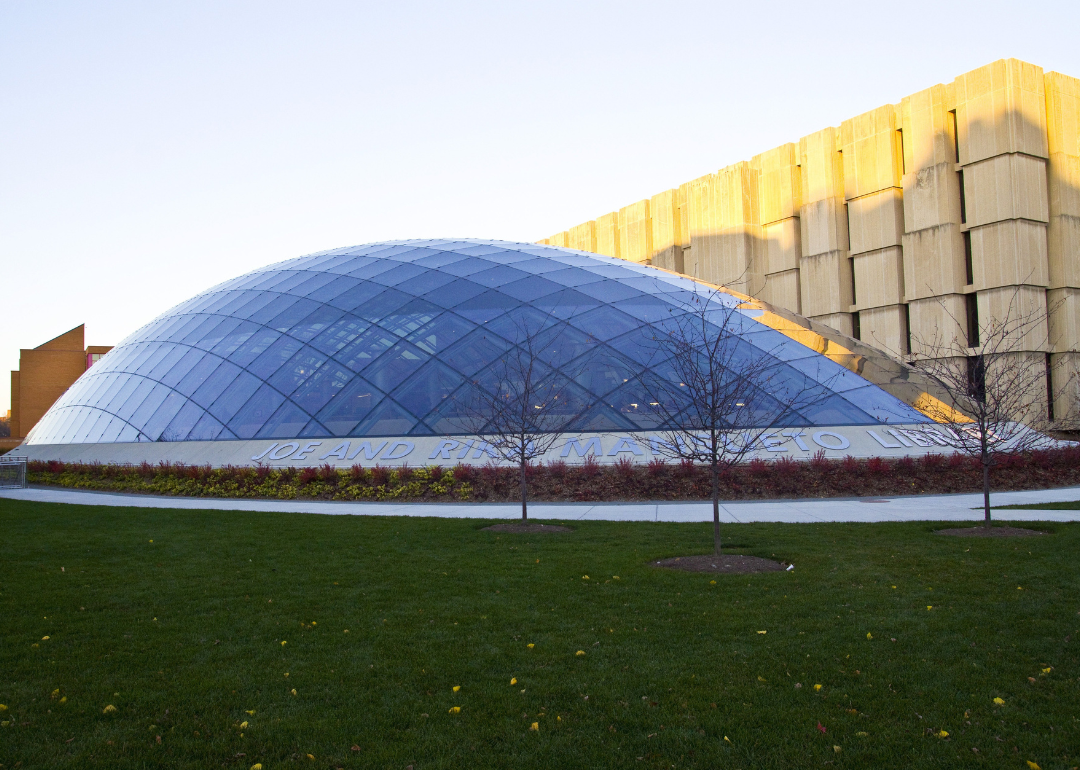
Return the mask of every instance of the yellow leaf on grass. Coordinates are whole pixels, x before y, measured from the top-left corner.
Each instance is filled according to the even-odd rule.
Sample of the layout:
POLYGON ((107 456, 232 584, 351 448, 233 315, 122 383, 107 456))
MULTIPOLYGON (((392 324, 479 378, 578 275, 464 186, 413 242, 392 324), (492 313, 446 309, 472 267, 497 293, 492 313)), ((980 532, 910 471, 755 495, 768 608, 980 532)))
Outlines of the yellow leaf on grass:
POLYGON ((0 704, 0 712, 7 711, 8 709, 8 707, 4 704, 0 704))
POLYGON ((1036 763, 1027 759, 1026 763, 1030 770, 1041 770, 1040 766, 1036 763))
POLYGON ((51 638, 48 636, 43 636, 42 639, 42 641, 47 641, 51 638))
POLYGON ((512 677, 510 681, 510 685, 513 685, 517 683, 517 682, 516 678, 512 677))
POLYGON ((309 760, 314 761, 315 759, 314 755, 310 754, 306 754, 306 756, 309 760))
POLYGON ((833 749, 835 753, 840 753, 842 750, 841 746, 837 745, 833 745, 833 749))
POLYGON ((868 640, 872 640, 873 638, 871 633, 869 631, 866 636, 866 637, 868 640))
POLYGON ((112 714, 117 712, 117 708, 114 705, 110 704, 103 709, 102 713, 107 715, 112 714))
POLYGON ((1005 702, 1002 698, 998 697, 994 697, 993 702, 994 704, 1000 706, 1005 704, 1005 702))
POLYGON ((1042 668, 1042 675, 1046 675, 1050 673, 1053 669, 1053 667, 1042 668))
POLYGON ((256 713, 255 710, 248 710, 244 713, 250 714, 248 715, 253 715, 256 713))
POLYGON ((527 648, 532 649, 536 646, 535 645, 534 643, 528 643, 527 646, 527 648))
POLYGON ((584 575, 583 578, 584 580, 588 580, 590 579, 588 575, 584 575))
POLYGON ((821 690, 823 686, 824 685, 819 684, 815 684, 814 687, 815 692, 817 692, 821 690))
POLYGON ((251 770, 262 770, 262 766, 263 767, 261 763, 257 763, 251 766, 251 770))
POLYGON ((939 738, 943 739, 949 736, 948 732, 944 730, 941 730, 936 734, 939 738))
POLYGON ((867 737, 869 733, 862 731, 858 732, 856 732, 856 736, 859 737, 867 737))
POLYGON ((574 654, 577 656, 582 656, 586 655, 585 651, 581 650, 579 650, 574 654))
POLYGON ((756 679, 760 682, 764 682, 768 681, 759 675, 756 679))
POLYGON ((460 690, 460 686, 453 686, 452 689, 452 691, 456 693, 457 692, 460 690))
POLYGON ((756 632, 760 635, 763 635, 767 634, 767 631, 765 630, 760 630, 756 632))
POLYGON ((538 731, 539 727, 538 722, 533 722, 530 726, 530 731, 538 731))
POLYGON ((245 721, 240 724, 240 729, 245 729, 247 728, 249 723, 245 721))
POLYGON ((448 713, 452 714, 456 714, 460 713, 461 709, 459 706, 454 706, 449 709, 448 713))
POLYGON ((64 696, 60 698, 59 703, 62 704, 66 703, 67 702, 67 698, 68 697, 64 696))
POLYGON ((933 606, 931 605, 927 605, 927 609, 928 611, 932 610, 933 606))
POLYGON ((732 744, 732 741, 725 735, 723 738, 724 741, 730 744, 732 744))
POLYGON ((715 580, 711 580, 710 583, 710 585, 715 585, 717 584, 715 580))
POLYGON ((290 691, 293 696, 296 696, 297 694, 297 693, 296 689, 293 689, 290 691))

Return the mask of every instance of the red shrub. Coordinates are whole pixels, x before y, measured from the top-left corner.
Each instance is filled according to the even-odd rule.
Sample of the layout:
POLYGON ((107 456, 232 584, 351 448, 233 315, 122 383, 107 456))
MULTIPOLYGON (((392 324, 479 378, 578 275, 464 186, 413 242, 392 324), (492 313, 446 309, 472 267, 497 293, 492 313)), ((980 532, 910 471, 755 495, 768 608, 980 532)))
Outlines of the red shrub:
POLYGON ((650 460, 647 467, 649 475, 656 477, 662 475, 666 470, 666 464, 664 460, 659 458, 650 460))
POLYGON ((886 461, 883 458, 875 456, 868 459, 866 465, 868 471, 873 474, 877 475, 885 473, 888 468, 886 461))
POLYGON ((915 462, 913 458, 909 456, 903 456, 898 459, 896 463, 899 472, 906 476, 912 474, 915 469, 915 462))
POLYGON ((921 463, 924 469, 928 471, 935 472, 945 467, 946 463, 946 459, 943 455, 936 453, 928 453, 921 458, 921 463))
POLYGON ((371 470, 371 474, 372 484, 375 486, 386 486, 389 482, 391 469, 376 464, 371 470))
POLYGON ((59 461, 51 460, 47 464, 48 472, 56 474, 64 472, 64 463, 59 461))
POLYGON ((409 482, 412 478, 414 473, 413 469, 408 466, 408 464, 404 464, 397 471, 400 483, 404 484, 409 482))
POLYGON ((565 480, 568 466, 564 460, 558 459, 560 460, 549 461, 547 468, 548 475, 554 480, 562 481, 565 480))
POLYGON ((311 467, 306 467, 300 470, 299 479, 299 484, 304 485, 311 483, 319 478, 319 472, 317 468, 311 467))
POLYGON ((769 465, 767 462, 759 458, 752 458, 749 463, 749 471, 751 475, 758 476, 764 476, 768 474, 770 470, 769 465))
POLYGON ((862 469, 862 465, 858 459, 850 455, 846 455, 841 462, 841 466, 844 472, 853 475, 859 475, 862 469))
POLYGON ((476 476, 476 472, 474 467, 470 465, 458 464, 453 469, 454 478, 459 481, 465 482, 472 481, 476 476))
POLYGON ((362 482, 367 478, 368 474, 362 465, 358 464, 354 464, 349 471, 350 479, 354 482, 362 482))
POLYGON ((634 476, 636 469, 635 463, 628 457, 621 457, 617 459, 614 467, 617 474, 628 480, 634 476))
POLYGON ((580 467, 580 470, 583 476, 587 478, 593 478, 600 474, 600 468, 599 464, 594 456, 590 454, 585 457, 583 462, 580 467))
POLYGON ((968 465, 967 460, 967 456, 959 452, 955 452, 948 457, 948 465, 951 469, 958 470, 963 468, 968 465))
POLYGON ((266 480, 272 472, 272 468, 262 464, 258 464, 255 469, 255 476, 260 482, 266 480))
POLYGON ((697 468, 692 460, 684 458, 680 460, 675 473, 680 477, 686 479, 692 479, 697 473, 697 468))
POLYGON ((339 477, 336 468, 328 463, 322 466, 319 471, 319 476, 323 481, 330 482, 336 482, 339 477))
POLYGON ((832 462, 825 457, 825 452, 822 448, 812 456, 809 462, 811 469, 818 473, 825 473, 832 469, 832 462))

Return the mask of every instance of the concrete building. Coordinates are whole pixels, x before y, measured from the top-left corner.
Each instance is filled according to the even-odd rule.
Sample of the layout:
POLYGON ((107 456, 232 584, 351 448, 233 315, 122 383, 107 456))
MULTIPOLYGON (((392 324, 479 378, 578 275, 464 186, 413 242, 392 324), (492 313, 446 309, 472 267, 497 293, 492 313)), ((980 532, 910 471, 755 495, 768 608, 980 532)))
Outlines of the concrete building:
POLYGON ((20 369, 11 372, 11 407, 10 415, 11 437, 9 442, 16 446, 32 429, 53 404, 85 371, 110 350, 111 346, 85 346, 84 326, 81 325, 32 349, 20 349, 20 369))
MULTIPOLYGON (((549 237, 542 242, 655 265, 728 286, 830 326, 900 357, 919 353, 919 342, 939 335, 968 341, 974 354, 979 319, 1000 317, 1012 301, 1027 311, 1047 312, 1048 328, 1025 341, 1023 354, 1038 357, 1055 381, 1064 382, 1080 369, 1080 80, 1011 58, 993 63, 819 131, 549 237)), ((1076 394, 1061 393, 1046 409, 1059 419, 1076 416, 1076 394)))

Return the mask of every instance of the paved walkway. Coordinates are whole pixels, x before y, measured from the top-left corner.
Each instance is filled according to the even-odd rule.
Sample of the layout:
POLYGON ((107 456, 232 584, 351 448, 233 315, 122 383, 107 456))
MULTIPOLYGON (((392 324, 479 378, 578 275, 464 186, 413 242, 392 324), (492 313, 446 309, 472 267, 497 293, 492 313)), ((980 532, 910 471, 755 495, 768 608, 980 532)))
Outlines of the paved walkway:
MULTIPOLYGON (((202 510, 228 510, 270 512, 289 512, 336 515, 383 515, 464 518, 509 519, 520 517, 520 505, 487 503, 366 503, 307 501, 237 500, 134 495, 51 488, 33 488, 20 490, 0 490, 0 501, 7 499, 85 505, 202 510)), ((722 520, 729 523, 762 522, 810 523, 821 522, 946 521, 981 519, 981 493, 883 498, 814 499, 728 502, 721 505, 722 520)), ((693 522, 711 520, 711 504, 696 502, 661 502, 657 503, 535 503, 529 505, 530 519, 693 522)), ((1050 490, 994 493, 991 499, 993 505, 1040 503, 1080 500, 1080 486, 1050 490)), ((996 519, 1018 521, 1080 521, 1080 511, 1001 510, 993 512, 996 519)))

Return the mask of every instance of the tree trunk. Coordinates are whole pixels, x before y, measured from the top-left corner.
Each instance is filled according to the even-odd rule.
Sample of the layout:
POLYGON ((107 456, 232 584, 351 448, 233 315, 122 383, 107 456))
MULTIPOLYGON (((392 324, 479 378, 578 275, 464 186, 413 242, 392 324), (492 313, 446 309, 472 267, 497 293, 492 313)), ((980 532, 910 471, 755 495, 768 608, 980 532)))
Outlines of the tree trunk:
POLYGON ((524 458, 524 452, 520 465, 520 482, 522 509, 522 520, 523 522, 527 521, 527 495, 526 472, 526 468, 527 462, 524 458))
POLYGON ((716 463, 712 463, 712 492, 713 514, 714 556, 721 556, 721 542, 719 512, 719 495, 718 478, 719 470, 716 463))
POLYGON ((988 458, 984 456, 982 469, 983 475, 984 522, 984 526, 988 528, 992 526, 991 520, 990 501, 990 468, 988 458))

